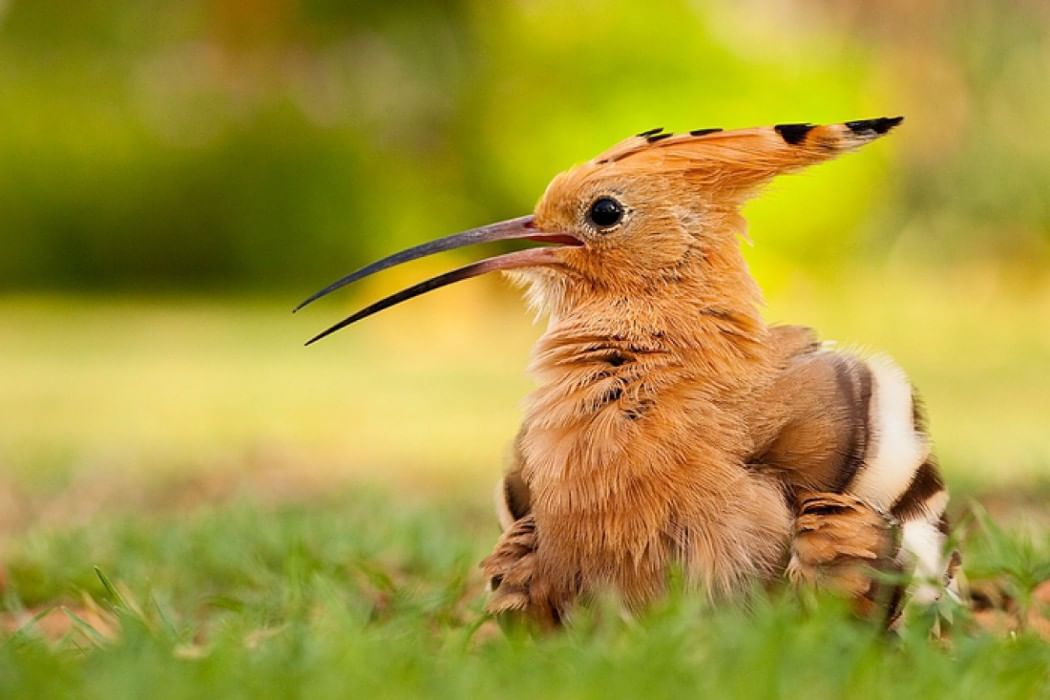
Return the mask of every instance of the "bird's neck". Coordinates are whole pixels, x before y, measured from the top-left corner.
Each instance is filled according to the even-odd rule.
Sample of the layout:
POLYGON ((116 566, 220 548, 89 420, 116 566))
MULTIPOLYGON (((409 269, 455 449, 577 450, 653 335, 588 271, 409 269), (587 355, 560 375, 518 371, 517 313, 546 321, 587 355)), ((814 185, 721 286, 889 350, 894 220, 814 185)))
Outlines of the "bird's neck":
POLYGON ((650 449, 657 455, 673 455, 673 434, 664 427, 688 425, 701 413, 712 415, 728 410, 771 372, 768 332, 751 297, 736 295, 744 303, 728 304, 726 294, 709 300, 697 289, 684 289, 677 297, 597 299, 555 319, 536 345, 531 370, 540 385, 530 397, 525 427, 525 452, 533 451, 533 471, 538 479, 558 479, 569 471, 602 473, 612 461, 621 470, 656 468, 660 462, 640 453, 650 449))
POLYGON ((570 387, 574 391, 589 384, 598 386, 603 380, 616 379, 621 383, 645 382, 654 371, 674 374, 678 377, 724 389, 747 385, 762 372, 768 352, 768 330, 758 310, 762 298, 749 276, 743 274, 730 286, 726 283, 713 291, 698 283, 671 286, 657 294, 646 295, 607 293, 592 294, 553 317, 547 330, 536 345, 531 370, 540 382, 541 392, 557 396, 570 387))

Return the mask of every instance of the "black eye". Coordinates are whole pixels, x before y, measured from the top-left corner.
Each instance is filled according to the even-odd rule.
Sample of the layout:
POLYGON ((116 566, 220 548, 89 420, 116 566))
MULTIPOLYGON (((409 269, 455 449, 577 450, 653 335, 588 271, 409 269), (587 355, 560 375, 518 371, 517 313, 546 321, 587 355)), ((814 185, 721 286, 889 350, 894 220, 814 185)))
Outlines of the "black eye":
POLYGON ((624 212, 622 205, 614 199, 607 197, 603 197, 596 200, 591 206, 588 215, 591 222, 600 228, 608 228, 613 226, 620 222, 623 216, 624 212))

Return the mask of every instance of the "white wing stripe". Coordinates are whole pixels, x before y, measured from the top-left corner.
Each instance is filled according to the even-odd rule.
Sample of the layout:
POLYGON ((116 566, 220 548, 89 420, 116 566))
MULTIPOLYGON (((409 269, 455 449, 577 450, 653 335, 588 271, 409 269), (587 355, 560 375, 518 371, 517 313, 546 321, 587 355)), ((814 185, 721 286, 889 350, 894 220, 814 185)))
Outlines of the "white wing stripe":
POLYGON ((929 447, 926 438, 914 430, 912 388, 903 371, 887 358, 882 356, 869 359, 867 363, 872 375, 872 393, 869 414, 870 442, 864 464, 847 490, 875 507, 888 511, 909 486, 916 472, 929 455, 929 447))

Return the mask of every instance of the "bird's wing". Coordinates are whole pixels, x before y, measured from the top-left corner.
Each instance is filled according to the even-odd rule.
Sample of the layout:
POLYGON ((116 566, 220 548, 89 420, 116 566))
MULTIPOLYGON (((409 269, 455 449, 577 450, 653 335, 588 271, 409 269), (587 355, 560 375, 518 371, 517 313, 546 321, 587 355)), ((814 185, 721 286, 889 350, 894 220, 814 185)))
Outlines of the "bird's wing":
MULTIPOLYGON (((944 549, 948 527, 945 511, 949 498, 931 450, 922 406, 905 374, 888 358, 881 356, 865 358, 847 352, 804 343, 805 335, 797 330, 779 330, 774 334, 781 368, 773 382, 756 394, 751 413, 751 423, 757 446, 749 466, 775 474, 785 485, 802 515, 809 495, 818 491, 827 501, 837 494, 854 499, 900 526, 900 550, 895 556, 898 563, 919 578, 912 597, 926 603, 937 600, 945 588, 956 596, 954 572, 958 557, 946 559, 944 549)), ((822 502, 816 502, 815 516, 830 512, 822 502)))
POLYGON ((920 405, 906 376, 890 359, 880 356, 868 358, 816 344, 813 334, 797 327, 783 327, 772 330, 780 368, 772 382, 755 393, 748 414, 755 447, 749 462, 755 468, 775 472, 791 489, 851 493, 883 511, 906 515, 922 509, 936 510, 938 497, 943 495, 943 485, 932 457, 920 405))
POLYGON ((520 443, 524 432, 524 425, 513 443, 510 463, 504 475, 497 484, 496 497, 497 514, 501 528, 505 531, 509 529, 512 524, 526 516, 531 512, 531 496, 528 485, 525 481, 521 473, 523 462, 520 443))

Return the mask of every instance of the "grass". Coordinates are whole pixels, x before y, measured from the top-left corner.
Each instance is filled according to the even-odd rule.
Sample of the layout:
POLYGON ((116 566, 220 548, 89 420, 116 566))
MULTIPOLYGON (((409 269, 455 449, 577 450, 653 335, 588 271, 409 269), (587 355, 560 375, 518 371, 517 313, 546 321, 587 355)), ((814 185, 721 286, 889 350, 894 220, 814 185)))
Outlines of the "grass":
POLYGON ((926 396, 958 516, 979 500, 995 517, 963 516, 965 565, 970 577, 1011 595, 1016 613, 980 618, 956 609, 949 641, 930 642, 927 621, 916 615, 899 638, 888 638, 850 616, 836 600, 776 593, 758 596, 751 607, 711 609, 681 590, 644 615, 628 621, 605 603, 582 613, 564 634, 535 638, 501 630, 482 614, 484 594, 476 563, 497 538, 488 495, 530 384, 523 371, 535 329, 507 296, 480 293, 492 281, 426 298, 305 351, 299 343, 344 310, 328 305, 291 318, 284 300, 1 298, 0 411, 0 697, 446 697, 616 697, 706 695, 717 697, 1050 697, 1050 646, 1043 641, 1043 581, 1050 577, 1050 525, 1045 514, 1050 333, 1035 321, 1050 314, 1050 283, 1007 281, 983 270, 929 277, 890 270, 837 285, 778 277, 769 286, 769 317, 816 325, 825 335, 887 350, 907 368, 926 396))
MULTIPOLYGON (((834 600, 799 600, 792 596, 759 597, 749 612, 738 608, 708 609, 695 597, 680 592, 637 620, 627 620, 601 604, 580 617, 567 633, 547 637, 505 636, 481 612, 483 597, 475 563, 496 534, 484 509, 444 498, 397 500, 372 490, 354 490, 268 508, 243 500, 201 506, 187 513, 111 515, 74 529, 30 532, 9 554, 5 614, 26 621, 56 605, 65 606, 0 641, 0 697, 274 697, 679 697, 683 694, 723 697, 961 697, 1034 698, 1050 694, 1050 646, 1028 630, 1011 635, 981 632, 957 610, 954 635, 947 645, 928 641, 925 620, 918 618, 895 640, 852 618, 834 600)), ((973 537, 974 566, 1023 586, 1047 572, 1034 569, 1047 558, 1050 542, 983 530, 973 537)))

